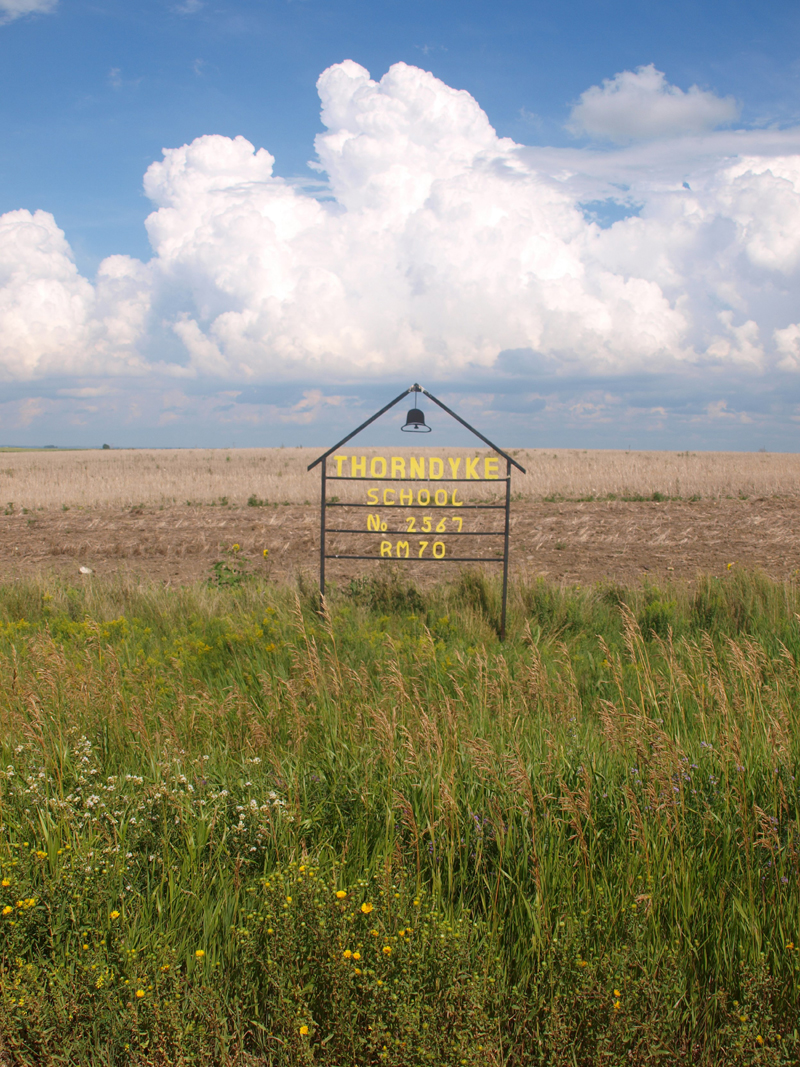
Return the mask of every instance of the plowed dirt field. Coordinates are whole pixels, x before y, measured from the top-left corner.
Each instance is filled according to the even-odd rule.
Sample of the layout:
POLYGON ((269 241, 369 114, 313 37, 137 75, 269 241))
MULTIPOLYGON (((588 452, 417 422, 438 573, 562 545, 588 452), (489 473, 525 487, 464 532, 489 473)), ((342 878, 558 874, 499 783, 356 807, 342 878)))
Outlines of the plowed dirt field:
MULTIPOLYGON (((591 583, 601 580, 635 582, 643 577, 693 579, 699 573, 721 574, 730 565, 762 568, 770 575, 782 580, 800 574, 800 498, 767 498, 672 501, 521 502, 513 504, 511 540, 512 572, 572 583, 591 583)), ((318 565, 319 510, 317 506, 293 504, 263 507, 178 505, 48 510, 0 515, 0 560, 5 581, 48 571, 79 580, 81 566, 102 577, 123 571, 174 585, 211 577, 215 562, 245 561, 250 571, 284 581, 301 569, 314 576, 318 565)), ((328 561, 328 578, 340 581, 370 571, 381 563, 328 561)), ((414 565, 407 572, 426 580, 452 573, 454 564, 430 563, 414 565)))

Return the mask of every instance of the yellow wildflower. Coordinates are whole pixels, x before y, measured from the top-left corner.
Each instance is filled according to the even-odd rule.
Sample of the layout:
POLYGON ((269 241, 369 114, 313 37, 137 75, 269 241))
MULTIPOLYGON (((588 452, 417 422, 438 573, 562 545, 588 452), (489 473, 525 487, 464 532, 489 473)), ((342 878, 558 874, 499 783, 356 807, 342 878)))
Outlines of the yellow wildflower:
POLYGON ((613 993, 615 998, 621 998, 622 994, 619 990, 615 989, 614 989, 613 993))
POLYGON ((621 1006, 619 1000, 615 1000, 613 1004, 613 1008, 615 1011, 619 1011, 621 1006))
POLYGON ((41 850, 37 850, 36 852, 36 856, 38 859, 42 859, 46 858, 47 854, 46 852, 41 850))
POLYGON ((366 915, 370 914, 374 909, 373 905, 369 902, 364 902, 361 906, 361 912, 366 915))
POLYGON ((361 959, 361 955, 360 952, 356 951, 352 953, 352 958, 357 961, 361 959))
POLYGON ((337 892, 336 890, 336 895, 337 899, 341 900, 345 899, 347 895, 346 891, 342 890, 338 890, 337 892))
POLYGON ((292 898, 291 896, 287 896, 286 898, 286 902, 287 904, 291 904, 292 902, 292 898))
POLYGON ((794 948, 794 944, 793 942, 789 942, 786 947, 788 949, 786 950, 791 950, 794 948))
POLYGON ((577 961, 577 965, 582 968, 586 967, 588 965, 587 961, 581 959, 577 961))
POLYGON ((113 910, 110 914, 110 918, 113 920, 117 919, 120 915, 120 912, 117 910, 113 910))
POLYGON ((145 995, 145 993, 143 989, 137 989, 135 995, 138 999, 142 999, 145 995))
POLYGON ((205 955, 205 951, 201 949, 197 949, 199 950, 196 950, 195 955, 196 959, 201 960, 205 955))
POLYGON ((309 1027, 306 1025, 302 1025, 299 1030, 299 1033, 303 1036, 304 1036, 308 1035, 309 1031, 309 1027))
POLYGON ((758 1035, 756 1038, 756 1041, 759 1046, 761 1046, 764 1044, 764 1040, 762 1036, 758 1035))
POLYGON ((354 973, 357 975, 361 975, 362 973, 361 969, 357 968, 354 968, 354 973))
POLYGON ((268 548, 264 548, 262 554, 264 559, 268 558, 269 552, 268 548))
POLYGON ((345 959, 349 959, 353 956, 351 950, 348 949, 343 951, 343 956, 345 959))
POLYGON ((10 880, 7 878, 3 878, 1 882, 0 881, 0 885, 5 888, 9 887, 11 884, 10 880))
POLYGON ((387 957, 391 955, 392 951, 391 947, 389 945, 385 945, 382 950, 383 954, 387 957))
POLYGON ((10 905, 6 905, 2 910, 2 914, 5 916, 9 915, 9 914, 13 913, 13 909, 10 905))

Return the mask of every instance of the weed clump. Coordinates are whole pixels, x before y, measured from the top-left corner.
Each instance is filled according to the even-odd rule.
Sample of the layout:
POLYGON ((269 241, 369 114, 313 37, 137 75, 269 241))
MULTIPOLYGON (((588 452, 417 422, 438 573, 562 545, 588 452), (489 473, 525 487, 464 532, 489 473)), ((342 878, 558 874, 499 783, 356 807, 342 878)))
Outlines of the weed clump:
POLYGON ((351 580, 345 594, 356 603, 380 613, 406 614, 411 613, 425 613, 425 603, 422 595, 415 585, 404 578, 395 570, 390 570, 367 577, 351 580))

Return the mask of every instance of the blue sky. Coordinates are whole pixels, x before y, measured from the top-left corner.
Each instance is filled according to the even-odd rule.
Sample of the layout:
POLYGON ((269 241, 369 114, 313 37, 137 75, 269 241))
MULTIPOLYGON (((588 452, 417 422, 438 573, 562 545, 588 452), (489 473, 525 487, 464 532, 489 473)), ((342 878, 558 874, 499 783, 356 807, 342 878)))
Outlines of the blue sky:
POLYGON ((0 442, 78 444, 323 444, 417 376, 507 444, 795 450, 800 400, 800 232, 800 7, 787 3, 371 3, 66 0, 0 0, 1 85, 0 204, 7 250, 1 270, 0 442), (292 238, 254 232, 252 219, 290 217, 292 238), (321 124, 317 78, 348 59, 352 66, 327 78, 329 124, 321 124), (488 250, 485 279, 477 268, 493 225, 501 246, 488 250), (230 140, 203 141, 189 154, 161 157, 210 134, 230 140), (254 151, 263 148, 275 158, 272 169, 254 151))

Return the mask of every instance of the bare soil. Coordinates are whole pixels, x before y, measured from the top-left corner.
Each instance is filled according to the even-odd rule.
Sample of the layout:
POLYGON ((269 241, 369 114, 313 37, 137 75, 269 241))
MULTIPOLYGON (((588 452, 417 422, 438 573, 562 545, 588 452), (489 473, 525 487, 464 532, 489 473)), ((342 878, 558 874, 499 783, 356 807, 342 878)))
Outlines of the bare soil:
MULTIPOLYGON (((734 567, 759 567, 778 580, 800 575, 800 500, 789 497, 690 501, 521 502, 513 504, 511 539, 512 572, 583 585, 606 579, 635 584, 643 578, 692 580, 699 574, 720 574, 734 567)), ((251 572, 269 575, 274 580, 289 580, 301 569, 314 577, 318 567, 319 509, 314 506, 192 506, 174 505, 127 508, 90 508, 0 515, 0 560, 5 581, 37 574, 51 573, 81 581, 80 566, 102 577, 124 572, 171 585, 210 578, 216 561, 245 563, 251 572)), ((479 540, 487 557, 502 546, 501 539, 446 538, 449 554, 481 554, 475 546, 479 540)), ((339 582, 375 569, 380 562, 328 561, 328 577, 339 582)), ((454 565, 410 564, 408 573, 424 581, 453 573, 454 565)), ((361 549, 375 545, 379 534, 362 539, 361 549)), ((502 526, 502 511, 484 520, 502 526)), ((332 549, 353 552, 358 538, 337 549, 332 549)))

